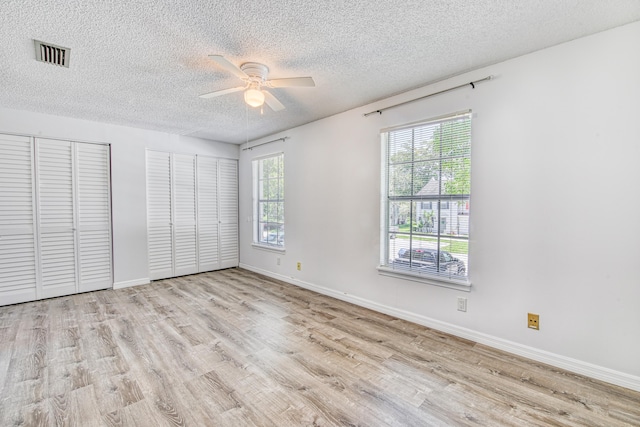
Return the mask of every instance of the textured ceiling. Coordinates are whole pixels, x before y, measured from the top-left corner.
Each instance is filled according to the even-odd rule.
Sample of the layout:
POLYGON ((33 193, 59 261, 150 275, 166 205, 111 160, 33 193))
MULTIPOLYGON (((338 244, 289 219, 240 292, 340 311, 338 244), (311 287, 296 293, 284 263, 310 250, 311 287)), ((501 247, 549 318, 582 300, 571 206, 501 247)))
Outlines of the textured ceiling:
POLYGON ((640 20, 640 0, 439 0, 353 1, 259 0, 246 1, 176 0, 0 0, 0 107, 34 111, 237 143, 241 143, 375 101, 453 75, 621 25, 640 20), (313 76, 317 87, 271 89, 287 109, 276 113, 265 106, 262 113, 245 105, 240 92, 205 100, 197 95, 240 85, 242 81, 218 68, 206 56, 219 53, 237 65, 246 62, 260 62, 270 66, 270 78, 313 76), (33 38, 72 49, 70 69, 35 62, 33 38))

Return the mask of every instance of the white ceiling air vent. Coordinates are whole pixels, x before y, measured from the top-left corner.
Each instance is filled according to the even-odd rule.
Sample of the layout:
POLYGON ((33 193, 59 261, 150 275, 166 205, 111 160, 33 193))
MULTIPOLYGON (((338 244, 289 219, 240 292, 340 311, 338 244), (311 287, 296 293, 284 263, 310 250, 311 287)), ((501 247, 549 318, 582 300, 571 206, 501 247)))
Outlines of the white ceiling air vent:
POLYGON ((51 64, 69 68, 70 50, 71 49, 36 40, 35 39, 36 60, 51 64))

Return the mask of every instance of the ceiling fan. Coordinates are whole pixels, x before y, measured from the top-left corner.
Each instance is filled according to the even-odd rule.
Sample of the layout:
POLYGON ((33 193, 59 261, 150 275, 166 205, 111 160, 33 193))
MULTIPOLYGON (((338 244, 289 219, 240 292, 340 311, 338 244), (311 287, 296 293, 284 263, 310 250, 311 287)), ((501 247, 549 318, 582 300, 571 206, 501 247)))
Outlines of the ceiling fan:
POLYGON ((275 111, 280 111, 286 107, 274 96, 263 88, 304 87, 315 87, 315 83, 311 77, 301 77, 274 79, 266 80, 269 70, 267 66, 259 63, 251 62, 244 63, 239 68, 220 55, 208 55, 221 68, 235 75, 245 82, 245 85, 236 87, 199 95, 202 98, 211 98, 240 91, 244 91, 244 98, 246 103, 253 107, 257 107, 262 106, 265 102, 269 107, 275 111))

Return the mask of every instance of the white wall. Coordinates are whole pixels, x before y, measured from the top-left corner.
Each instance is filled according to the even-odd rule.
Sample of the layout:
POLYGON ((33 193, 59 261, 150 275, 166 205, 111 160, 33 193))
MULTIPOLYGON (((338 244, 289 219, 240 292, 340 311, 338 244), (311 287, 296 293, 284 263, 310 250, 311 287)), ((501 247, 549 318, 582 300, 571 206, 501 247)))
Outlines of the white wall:
POLYGON ((286 135, 291 139, 240 152, 241 265, 287 281, 581 373, 640 390, 640 252, 639 239, 640 127, 640 23, 635 23, 482 69, 266 138, 255 144, 286 135), (466 109, 473 109, 472 187, 470 265, 471 289, 469 293, 379 275, 380 171, 379 130, 466 109), (285 152, 286 196, 286 254, 251 248, 251 159, 277 150, 285 152), (491 75, 496 76, 492 81, 440 95, 365 118, 363 113, 491 75), (625 205, 625 225, 610 217, 608 206, 625 205), (526 329, 527 312, 539 313, 541 330, 526 329), (456 311, 456 298, 468 297, 468 312, 456 311), (605 231, 599 226, 609 218, 611 226, 605 231), (297 261, 302 262, 302 271, 295 271, 297 261), (611 200, 606 206, 596 201, 611 200))
POLYGON ((173 152, 192 153, 227 158, 237 159, 239 155, 239 146, 195 138, 69 118, 0 108, 0 132, 21 134, 79 141, 111 143, 112 192, 114 271, 115 287, 145 283, 149 281, 147 247, 146 201, 146 180, 145 149, 149 148, 173 152))

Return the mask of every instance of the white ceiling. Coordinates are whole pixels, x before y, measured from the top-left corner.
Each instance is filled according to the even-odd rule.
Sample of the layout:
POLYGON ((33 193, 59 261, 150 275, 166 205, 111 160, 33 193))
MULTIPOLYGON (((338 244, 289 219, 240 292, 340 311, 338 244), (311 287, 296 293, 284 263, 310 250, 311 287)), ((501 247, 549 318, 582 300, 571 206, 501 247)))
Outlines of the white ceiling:
POLYGON ((0 107, 34 111, 193 136, 234 143, 240 143, 315 120, 451 76, 614 27, 640 20, 640 0, 396 0, 391 2, 367 0, 336 1, 278 0, 225 1, 203 0, 1 0, 0 5, 0 107), (271 89, 287 109, 276 113, 265 106, 263 114, 245 105, 240 92, 205 100, 197 95, 240 85, 242 81, 218 68, 206 56, 219 53, 234 63, 260 62, 270 66, 270 78, 313 76, 317 87, 271 89), (72 49, 70 69, 36 62, 33 38, 72 49))

